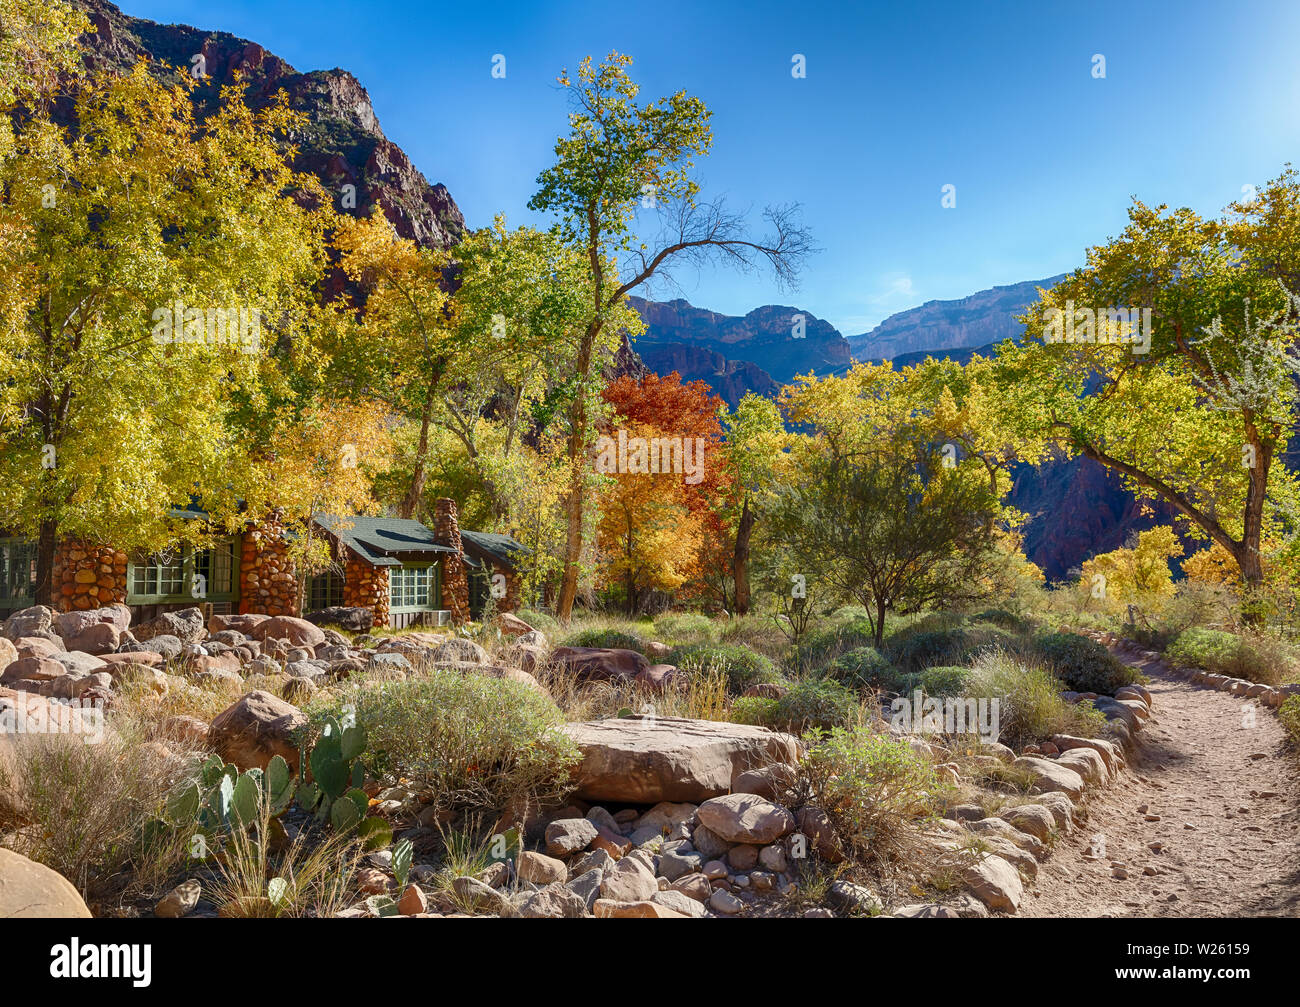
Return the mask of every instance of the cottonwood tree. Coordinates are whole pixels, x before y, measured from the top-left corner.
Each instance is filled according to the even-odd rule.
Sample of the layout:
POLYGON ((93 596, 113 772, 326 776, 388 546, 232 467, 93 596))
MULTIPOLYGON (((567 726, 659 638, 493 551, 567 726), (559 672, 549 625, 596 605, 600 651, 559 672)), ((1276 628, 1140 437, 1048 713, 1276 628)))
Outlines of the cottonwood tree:
POLYGON ((738 403, 734 412, 723 411, 722 420, 726 430, 723 455, 732 478, 732 491, 726 505, 726 517, 732 529, 733 543, 730 571, 733 584, 732 610, 738 615, 746 615, 750 606, 750 556, 754 530, 767 503, 790 439, 786 431, 777 405, 769 399, 748 392, 738 403))
POLYGON ((868 610, 877 646, 883 641, 885 614, 979 597, 1008 514, 1001 506, 1004 480, 990 478, 983 460, 949 451, 942 435, 953 418, 929 399, 928 385, 912 370, 896 371, 887 365, 856 365, 843 376, 805 377, 782 391, 781 404, 791 424, 810 431, 796 436, 789 464, 782 467, 770 509, 768 535, 779 544, 809 583, 815 580, 822 598, 854 599, 868 610))
POLYGON ((423 248, 398 235, 379 207, 369 218, 341 217, 333 239, 341 269, 356 288, 350 296, 358 317, 356 328, 335 346, 335 370, 340 376, 341 389, 350 397, 385 400, 394 411, 412 418, 419 428, 412 454, 410 477, 397 508, 401 518, 420 517, 428 473, 431 432, 444 388, 458 363, 468 357, 472 342, 455 326, 447 308, 447 273, 450 261, 445 251, 423 248))
POLYGON ((95 79, 69 95, 76 129, 59 125, 40 109, 21 122, 13 155, 0 164, 0 231, 7 240, 0 381, 0 525, 37 540, 37 601, 50 603, 53 560, 58 539, 71 536, 151 550, 174 540, 179 530, 166 519, 169 507, 199 498, 217 525, 236 520, 237 505, 229 474, 244 462, 226 432, 237 389, 254 385, 268 346, 287 333, 313 302, 322 267, 327 213, 304 208, 289 195, 317 193, 320 184, 288 167, 283 141, 302 121, 281 104, 251 113, 234 87, 224 90, 218 111, 196 124, 188 86, 163 87, 141 65, 127 75, 95 79), (238 324, 211 324, 217 310, 235 311, 238 324))
POLYGON ((573 78, 563 72, 558 80, 571 97, 570 131, 555 144, 556 163, 538 175, 539 190, 530 201, 529 208, 555 214, 562 237, 584 251, 589 269, 586 310, 574 366, 574 379, 580 386, 569 407, 568 456, 570 471, 564 572, 556 615, 567 623, 576 594, 584 539, 584 500, 592 427, 590 390, 599 383, 602 360, 617 344, 618 328, 614 318, 629 294, 673 267, 722 260, 745 269, 766 262, 781 281, 791 281, 803 256, 812 249, 807 232, 797 225, 793 207, 772 208, 766 213, 772 232, 764 238, 748 236, 742 214, 729 211, 721 201, 701 201, 694 160, 708 154, 712 144, 708 110, 700 99, 680 91, 652 102, 637 103, 639 88, 627 73, 632 57, 615 52, 598 66, 587 56, 573 78), (648 209, 662 230, 658 237, 640 236, 638 209, 648 209))
POLYGON ((824 442, 823 448, 806 453, 797 469, 800 479, 779 488, 769 531, 780 538, 798 567, 841 598, 855 600, 868 611, 876 647, 882 644, 886 614, 972 599, 980 594, 980 579, 995 541, 989 518, 999 512, 998 501, 987 482, 971 471, 945 468, 941 451, 902 434, 878 439, 874 445, 845 450, 824 442))
MULTIPOLYGON (((1292 474, 1273 463, 1291 435, 1296 417, 1295 356, 1297 304, 1289 292, 1300 291, 1300 181, 1289 167, 1249 202, 1231 204, 1221 219, 1205 219, 1189 210, 1134 204, 1122 235, 1089 251, 1087 264, 1047 291, 1024 315, 1028 339, 999 348, 997 366, 1003 422, 1019 437, 1088 457, 1119 473, 1138 497, 1165 500, 1187 520, 1191 532, 1208 538, 1232 557, 1249 592, 1264 580, 1263 533, 1279 513, 1293 512, 1295 491, 1292 474), (1047 342, 1053 310, 1089 311, 1098 316, 1113 308, 1151 308, 1150 351, 1137 353, 1132 342, 1047 342)), ((1099 322, 1092 335, 1115 336, 1114 327, 1099 322)))

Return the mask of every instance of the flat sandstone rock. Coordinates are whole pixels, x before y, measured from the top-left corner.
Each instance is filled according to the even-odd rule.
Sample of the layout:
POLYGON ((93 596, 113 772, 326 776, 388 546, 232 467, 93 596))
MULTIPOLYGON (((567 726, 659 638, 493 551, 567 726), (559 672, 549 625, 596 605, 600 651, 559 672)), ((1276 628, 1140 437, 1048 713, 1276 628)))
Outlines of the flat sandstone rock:
POLYGON ((566 724, 563 728, 581 748, 583 758, 575 773, 578 797, 585 800, 649 804, 665 801, 698 803, 730 792, 732 778, 739 772, 776 764, 793 765, 799 756, 795 737, 754 726, 679 718, 628 717, 566 724))

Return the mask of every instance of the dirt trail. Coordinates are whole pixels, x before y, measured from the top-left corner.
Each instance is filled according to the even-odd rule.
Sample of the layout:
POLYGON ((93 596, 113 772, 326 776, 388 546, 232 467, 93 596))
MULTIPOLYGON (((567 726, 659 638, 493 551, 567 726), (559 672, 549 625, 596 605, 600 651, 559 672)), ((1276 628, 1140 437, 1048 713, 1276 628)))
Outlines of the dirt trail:
POLYGON ((1039 871, 1038 883, 1021 904, 1019 916, 1195 917, 1300 916, 1300 759, 1285 749, 1284 733, 1273 712, 1238 697, 1203 688, 1172 676, 1161 662, 1135 660, 1121 651, 1117 655, 1149 675, 1154 715, 1140 735, 1128 769, 1106 790, 1087 802, 1088 821, 1061 840, 1039 871), (1104 837, 1104 856, 1089 860, 1084 854, 1099 837, 1104 837), (1126 864, 1128 879, 1113 878, 1113 862, 1126 864), (1148 848, 1151 843, 1164 844, 1159 854, 1148 848))

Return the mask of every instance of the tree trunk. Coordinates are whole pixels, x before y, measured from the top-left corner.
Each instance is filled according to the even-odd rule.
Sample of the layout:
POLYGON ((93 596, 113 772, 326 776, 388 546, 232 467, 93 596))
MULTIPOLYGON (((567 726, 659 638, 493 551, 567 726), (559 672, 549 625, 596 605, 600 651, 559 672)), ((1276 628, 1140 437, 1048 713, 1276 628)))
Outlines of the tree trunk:
POLYGON ((603 323, 597 318, 591 322, 583 336, 575 369, 580 381, 571 416, 571 426, 568 445, 568 459, 571 467, 569 494, 566 504, 567 527, 565 556, 560 595, 555 616, 561 624, 568 626, 576 594, 583 541, 584 494, 586 486, 585 461, 587 422, 585 395, 585 383, 590 374, 593 351, 603 323))
POLYGON ((741 517, 737 530, 733 556, 734 604, 734 613, 739 616, 746 615, 749 609, 750 599, 750 589, 748 573, 751 535, 756 518, 747 495, 744 501, 741 517))
POLYGON ((34 603, 55 608, 53 577, 53 569, 58 540, 58 523, 52 519, 46 519, 41 522, 38 535, 36 580, 34 588, 34 603))
POLYGON ((433 404, 433 386, 431 385, 423 407, 420 432, 415 463, 410 487, 399 508, 399 516, 405 519, 414 518, 419 510, 427 478, 426 460, 428 449, 428 440, 433 404))
POLYGON ((887 602, 884 598, 878 598, 876 602, 876 610, 877 614, 874 629, 874 647, 879 651, 883 644, 883 640, 887 602))

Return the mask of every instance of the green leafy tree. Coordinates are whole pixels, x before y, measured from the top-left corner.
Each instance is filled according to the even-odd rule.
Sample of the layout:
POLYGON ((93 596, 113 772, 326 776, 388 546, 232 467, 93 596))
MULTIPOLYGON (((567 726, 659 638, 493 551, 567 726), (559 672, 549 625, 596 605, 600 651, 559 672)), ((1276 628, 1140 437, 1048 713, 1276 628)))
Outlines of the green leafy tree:
POLYGON ((289 335, 315 302, 329 214, 304 208, 289 193, 317 194, 319 183, 290 169, 285 142, 301 120, 280 103, 254 114, 233 87, 223 91, 220 109, 196 124, 187 87, 164 87, 140 65, 129 74, 92 80, 71 96, 76 131, 58 124, 38 108, 15 135, 15 155, 0 162, 0 233, 13 238, 6 242, 6 279, 0 304, 0 524, 37 540, 37 600, 49 603, 55 546, 61 537, 80 537, 148 550, 166 545, 179 533, 166 518, 168 507, 197 497, 219 525, 235 520, 239 491, 230 473, 248 478, 246 444, 230 435, 228 424, 240 392, 256 385, 270 346, 289 335))
POLYGON ((1289 166, 1251 201, 1232 204, 1221 219, 1205 219, 1185 208, 1174 210, 1135 203, 1123 234, 1088 252, 1088 262, 1050 290, 1024 315, 1028 339, 999 348, 997 370, 1004 429, 1027 441, 1088 457, 1119 473, 1135 495, 1167 501, 1187 520, 1193 533, 1210 538, 1234 559, 1249 589, 1263 583, 1262 535, 1272 521, 1294 526, 1294 478, 1275 462, 1290 436, 1296 417, 1296 346, 1300 283, 1300 180, 1289 166), (1150 310, 1150 329, 1106 316, 1116 308, 1150 310), (1075 322, 1074 340, 1062 325, 1075 322))
POLYGON ((585 534, 584 516, 593 407, 605 359, 617 344, 620 331, 639 332, 639 324, 625 304, 626 296, 675 265, 721 259, 747 268, 765 260, 782 280, 793 280, 798 263, 811 246, 806 232, 796 225, 792 207, 770 209, 767 214, 773 234, 761 239, 747 237, 742 216, 728 210, 721 201, 701 202, 694 172, 696 158, 707 155, 713 142, 704 102, 681 91, 649 103, 637 103, 639 88, 627 73, 632 57, 614 52, 599 66, 589 56, 581 62, 575 80, 563 72, 558 81, 571 96, 570 131, 555 143, 556 163, 542 172, 529 208, 557 215, 560 236, 583 251, 589 270, 585 315, 573 368, 574 392, 568 410, 567 454, 570 467, 564 572, 557 607, 558 617, 567 622, 576 595, 585 534), (660 227, 660 238, 642 237, 638 210, 647 209, 660 227))

